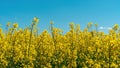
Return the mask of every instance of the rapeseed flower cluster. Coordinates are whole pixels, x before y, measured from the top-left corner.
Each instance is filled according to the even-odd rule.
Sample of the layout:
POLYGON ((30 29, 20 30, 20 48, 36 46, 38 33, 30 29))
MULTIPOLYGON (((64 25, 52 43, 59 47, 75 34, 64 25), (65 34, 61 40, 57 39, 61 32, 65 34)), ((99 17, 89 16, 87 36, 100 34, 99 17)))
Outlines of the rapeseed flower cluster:
POLYGON ((86 28, 82 31, 81 29, 80 31, 80 25, 76 25, 72 22, 69 26, 70 26, 70 30, 64 34, 63 35, 62 30, 54 27, 54 23, 53 22, 49 23, 51 24, 51 30, 50 34, 47 30, 45 30, 41 33, 38 33, 37 25, 39 21, 39 20, 36 16, 33 20, 31 25, 29 26, 31 27, 26 27, 25 29, 19 28, 17 23, 14 23, 12 26, 10 22, 6 25, 7 28, 5 34, 4 32, 1 27, 0 30, 0 68, 120 68, 120 41, 120 32, 119 25, 117 24, 115 24, 111 30, 110 29, 109 34, 105 34, 104 32, 100 32, 96 29, 98 29, 98 25, 96 23, 94 26, 92 22, 88 23, 86 28), (95 29, 92 28, 95 26, 95 29))

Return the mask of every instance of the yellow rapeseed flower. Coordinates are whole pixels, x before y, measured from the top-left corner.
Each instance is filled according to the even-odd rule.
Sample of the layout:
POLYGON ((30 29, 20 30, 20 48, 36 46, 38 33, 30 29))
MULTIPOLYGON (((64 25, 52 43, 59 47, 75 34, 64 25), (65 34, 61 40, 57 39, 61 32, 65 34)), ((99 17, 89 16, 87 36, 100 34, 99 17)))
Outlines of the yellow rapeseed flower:
POLYGON ((17 28, 18 26, 18 24, 16 23, 12 25, 14 26, 12 27, 17 28))

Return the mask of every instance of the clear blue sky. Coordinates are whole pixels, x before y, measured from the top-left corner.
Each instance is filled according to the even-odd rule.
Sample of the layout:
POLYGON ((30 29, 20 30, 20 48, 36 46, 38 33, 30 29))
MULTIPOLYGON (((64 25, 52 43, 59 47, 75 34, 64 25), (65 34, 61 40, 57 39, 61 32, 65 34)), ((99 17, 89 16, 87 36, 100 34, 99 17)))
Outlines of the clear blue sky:
POLYGON ((81 25, 81 29, 82 29, 87 26, 85 25, 89 22, 98 23, 99 25, 99 27, 105 27, 105 28, 113 26, 116 23, 120 24, 120 0, 0 0, 0 24, 2 24, 2 28, 5 28, 5 24, 10 21, 10 22, 14 23, 17 22, 19 23, 19 27, 25 27, 27 25, 31 24, 32 19, 36 16, 39 17, 40 21, 39 26, 41 31, 43 31, 45 29, 49 30, 49 25, 50 20, 53 20, 55 22, 55 26, 64 30, 65 33, 69 28, 69 24, 70 22, 74 22, 81 25))

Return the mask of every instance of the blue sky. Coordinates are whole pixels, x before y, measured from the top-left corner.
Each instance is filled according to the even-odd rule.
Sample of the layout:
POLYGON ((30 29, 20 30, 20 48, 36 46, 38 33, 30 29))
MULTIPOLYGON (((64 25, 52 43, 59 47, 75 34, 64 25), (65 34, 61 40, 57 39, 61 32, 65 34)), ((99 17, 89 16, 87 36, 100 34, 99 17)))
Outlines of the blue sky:
POLYGON ((75 24, 79 24, 81 25, 81 29, 85 28, 87 23, 89 22, 98 23, 100 28, 104 27, 104 31, 107 31, 107 28, 111 27, 115 24, 120 22, 120 0, 0 0, 0 24, 2 24, 2 28, 5 28, 5 24, 10 21, 10 22, 15 23, 17 22, 19 25, 19 27, 25 27, 26 25, 30 25, 32 20, 35 16, 39 17, 40 21, 38 27, 39 25, 40 31, 43 31, 45 29, 49 30, 49 25, 50 20, 53 20, 55 24, 55 28, 56 27, 60 28, 65 32, 69 30, 69 24, 70 22, 74 22, 75 24))

